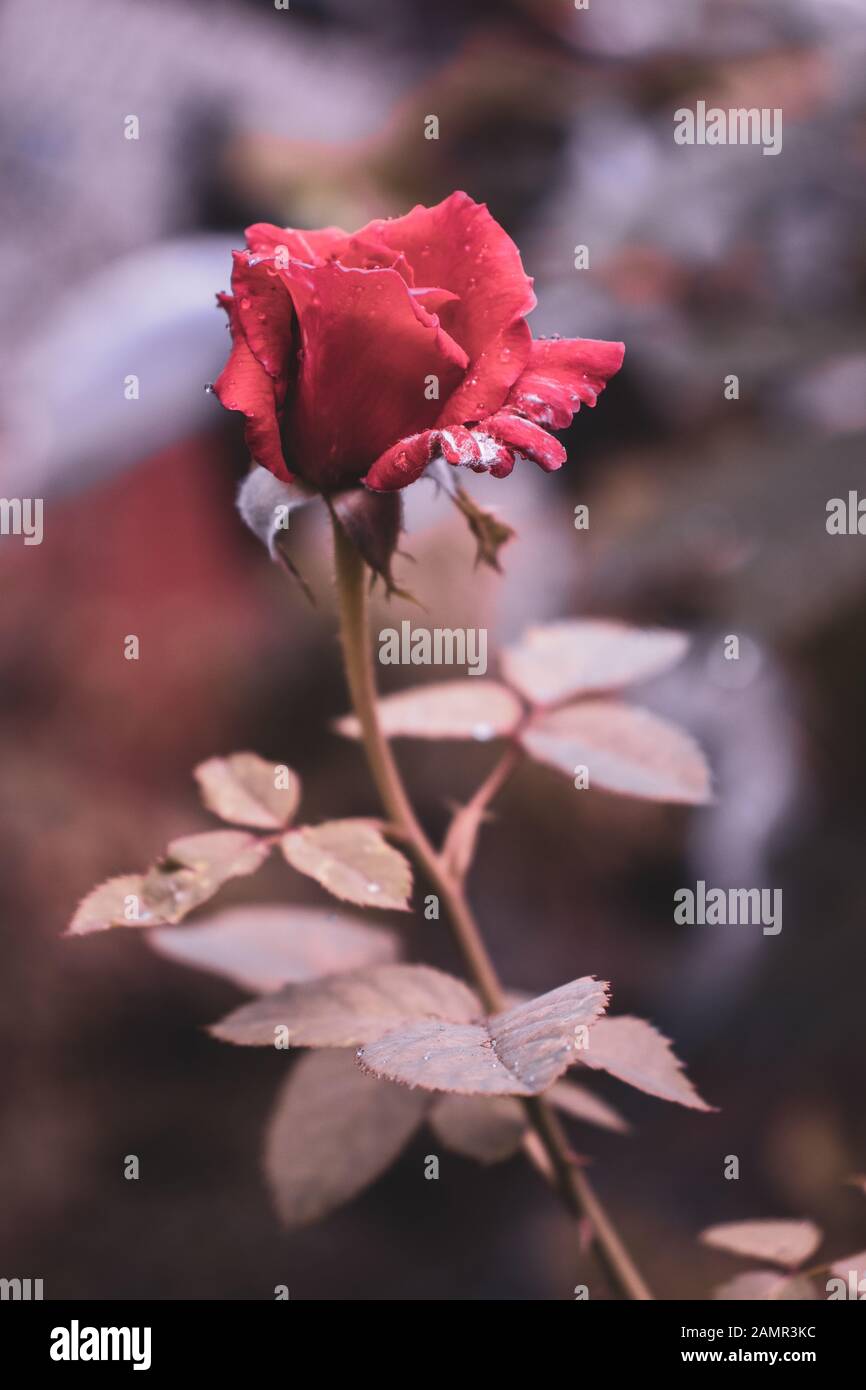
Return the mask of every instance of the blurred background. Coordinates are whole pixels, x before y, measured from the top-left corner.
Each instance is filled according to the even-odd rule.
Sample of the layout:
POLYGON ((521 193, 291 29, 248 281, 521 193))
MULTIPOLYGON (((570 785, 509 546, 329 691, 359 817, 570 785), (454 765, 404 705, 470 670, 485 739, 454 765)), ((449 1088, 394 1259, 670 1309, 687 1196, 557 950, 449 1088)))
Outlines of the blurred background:
MULTIPOLYGON (((473 569, 473 543, 458 515, 426 482, 412 489, 402 574, 437 625, 488 626, 492 644, 513 640, 528 623, 592 613, 687 627, 695 636, 689 661, 642 695, 692 729, 710 752, 718 802, 700 813, 587 794, 539 767, 518 774, 484 837, 471 889, 500 972, 512 986, 541 991, 584 972, 613 980, 615 1008, 649 1017, 670 1037, 717 1116, 684 1111, 597 1079, 635 1126, 630 1138, 574 1127, 574 1142, 658 1295, 701 1298, 742 1266, 695 1243, 703 1225, 747 1217, 810 1216, 825 1227, 833 1256, 866 1245, 866 1203, 845 1179, 866 1169, 863 844, 866 833, 866 538, 826 534, 826 502, 861 486, 866 415, 866 11, 861 0, 611 0, 578 12, 570 1, 292 0, 288 12, 269 4, 7 0, 0 12, 0 283, 0 495, 45 498, 44 543, 0 537, 0 915, 0 1027, 7 1064, 0 1156, 0 1273, 44 1279, 46 1298, 267 1298, 284 1282, 295 1299, 569 1298, 581 1279, 605 1293, 554 1200, 519 1160, 488 1170, 448 1157, 438 1182, 420 1182, 428 1136, 354 1205, 305 1232, 280 1231, 259 1170, 261 1133, 286 1057, 218 1045, 202 1029, 242 998, 229 984, 157 957, 139 932, 62 940, 73 905, 98 880, 148 864, 172 835, 207 827, 189 773, 196 760, 246 746, 299 769, 309 819, 374 809, 359 754, 328 729, 345 704, 335 636, 325 518, 305 513, 293 533, 299 565, 319 600, 314 610, 239 524, 232 498, 247 465, 239 424, 206 393, 228 350, 224 317, 214 305, 247 222, 355 226, 465 188, 517 239, 538 295, 534 332, 625 339, 625 370, 566 436, 570 463, 551 478, 526 465, 507 482, 473 480, 475 495, 518 529, 501 578, 473 569), (672 892, 700 877, 713 885, 782 887, 783 932, 675 926, 672 892), (783 153, 674 145, 673 111, 697 102, 784 109, 783 153), (740 662, 722 660, 725 635, 740 636, 740 662), (140 1156, 141 1180, 123 1180, 127 1153, 140 1156), (590 530, 574 530, 575 504, 590 506, 590 530), (125 635, 139 636, 141 660, 124 660, 125 635), (740 1156, 740 1181, 723 1180, 729 1154, 740 1156), (423 138, 428 114, 439 116, 439 140, 423 138), (589 247, 589 269, 574 269, 575 246, 589 247), (139 376, 139 399, 124 399, 127 375, 139 376), (739 376, 739 399, 724 398, 727 375, 739 376)), ((492 749, 402 747, 400 757, 426 823, 436 832, 489 766, 492 749)), ((218 901, 323 901, 317 889, 275 863, 218 901)), ((405 929, 409 953, 455 966, 439 925, 419 921, 405 929)), ((377 615, 389 626, 418 613, 397 603, 377 615)))

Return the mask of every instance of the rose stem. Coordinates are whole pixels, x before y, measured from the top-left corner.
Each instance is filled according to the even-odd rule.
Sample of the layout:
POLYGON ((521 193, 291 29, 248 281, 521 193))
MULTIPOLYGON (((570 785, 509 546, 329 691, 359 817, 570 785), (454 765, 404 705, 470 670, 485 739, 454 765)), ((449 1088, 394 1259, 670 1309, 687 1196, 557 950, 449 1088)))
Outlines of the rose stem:
MULTIPOLYGON (((468 972, 488 1012, 497 1013, 508 1007, 506 997, 461 886, 447 869, 419 823, 407 795, 390 747, 378 721, 376 685, 368 629, 367 573, 363 559, 335 519, 334 534, 339 621, 346 676, 370 771, 389 819, 406 840, 421 871, 443 902, 468 972)), ((573 1161, 567 1139, 554 1113, 540 1095, 522 1098, 532 1128, 541 1145, 563 1201, 575 1216, 586 1217, 592 1226, 599 1257, 616 1290, 633 1301, 653 1298, 586 1178, 573 1161)))

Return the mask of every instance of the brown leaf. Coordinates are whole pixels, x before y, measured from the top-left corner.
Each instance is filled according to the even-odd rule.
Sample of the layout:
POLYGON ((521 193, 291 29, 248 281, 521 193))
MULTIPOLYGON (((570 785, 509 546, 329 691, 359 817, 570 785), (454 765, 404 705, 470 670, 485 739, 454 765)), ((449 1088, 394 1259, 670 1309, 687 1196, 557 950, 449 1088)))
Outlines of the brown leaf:
POLYGON ((434 1133, 447 1149, 484 1164, 492 1164, 505 1160, 518 1151, 527 1128, 527 1119, 523 1106, 512 1096, 477 1097, 451 1094, 444 1097, 435 1104, 429 1118, 434 1133))
POLYGON ((327 822, 290 831, 281 840, 282 851, 290 865, 300 872, 312 877, 336 897, 363 906, 372 906, 384 909, 408 910, 412 883, 411 867, 405 857, 388 843, 375 823, 361 818, 327 822))
POLYGON ((296 774, 283 765, 271 763, 250 752, 240 752, 224 757, 214 757, 198 765, 194 771, 205 806, 217 816, 232 823, 262 829, 279 829, 287 826, 296 812, 300 801, 300 782, 296 774))
POLYGON ((499 519, 493 511, 481 507, 465 489, 458 485, 450 494, 453 501, 464 516, 477 543, 476 566, 482 563, 500 573, 499 551, 517 534, 512 527, 499 519))
POLYGON ((273 1045, 276 1028, 287 1028, 291 1046, 332 1047, 343 1048, 371 1042, 404 1023, 420 1019, 470 1020, 481 1013, 481 1003, 469 988, 458 979, 425 965, 386 964, 287 986, 235 1010, 209 1030, 218 1038, 241 1045, 273 1045))
POLYGON ((624 1118, 609 1104, 584 1087, 570 1081, 558 1081, 551 1088, 546 1097, 555 1107, 571 1117, 613 1132, 628 1133, 631 1128, 624 1118))
POLYGON ((795 1269, 812 1255, 823 1238, 821 1230, 808 1220, 755 1220, 717 1224, 704 1230, 699 1237, 703 1244, 731 1253, 768 1261, 788 1269, 795 1269))
POLYGON ((800 1276, 786 1276, 775 1270, 756 1270, 741 1274, 717 1288, 714 1294, 714 1300, 731 1301, 813 1301, 817 1299, 815 1288, 809 1280, 800 1276))
POLYGON ((709 1111, 714 1109, 703 1101, 686 1075, 668 1040, 645 1020, 628 1016, 601 1019, 590 1029, 587 1047, 580 1053, 578 1060, 588 1067, 605 1071, 625 1082, 651 1095, 695 1109, 709 1111))
POLYGON ((67 929, 67 935, 81 935, 108 929, 114 926, 147 926, 156 920, 152 914, 147 914, 141 900, 143 879, 141 875, 126 875, 112 878, 93 889, 80 903, 67 929))
POLYGON ((646 710, 614 701, 586 701, 549 713, 532 722, 520 738, 525 749, 532 757, 573 778, 578 765, 587 767, 589 785, 632 796, 654 800, 699 805, 710 801, 710 777, 702 751, 688 734, 646 710))
POLYGON ((505 678, 532 704, 549 705, 590 693, 619 690, 628 685, 655 676, 680 660, 688 647, 688 637, 681 632, 661 629, 638 629, 613 621, 588 619, 562 622, 529 629, 517 645, 503 651, 501 662, 505 678))
POLYGON ((607 1005, 607 985, 587 976, 476 1024, 424 1020, 404 1025, 358 1050, 360 1065, 376 1074, 426 1089, 473 1095, 530 1095, 540 1093, 575 1060, 574 1039, 577 1028, 591 1024, 607 1005))
POLYGON ((225 882, 232 878, 252 874, 260 867, 270 850, 268 841, 242 831, 221 830, 178 838, 171 842, 162 861, 149 871, 144 879, 142 890, 143 909, 160 922, 171 924, 178 922, 196 907, 213 896, 225 882))
POLYGON ((164 957, 225 977, 244 989, 257 993, 276 989, 287 982, 313 979, 336 972, 394 960, 399 954, 399 939, 389 930, 368 925, 363 919, 334 909, 291 905, 259 905, 222 910, 206 921, 190 926, 157 928, 145 938, 164 957))
POLYGON ((279 1215, 287 1227, 312 1223, 352 1199, 387 1169, 403 1149, 423 1119, 430 1100, 421 1093, 374 1081, 355 1066, 352 1052, 329 1050, 307 1054, 298 1061, 280 1092, 267 1127, 265 1145, 265 1172, 279 1215))
MULTIPOLYGON (((437 739, 471 739, 482 742, 506 735, 513 731, 521 717, 522 708, 516 697, 505 687, 493 681, 471 678, 466 680, 425 685, 382 698, 377 702, 380 723, 386 736, 437 739)), ((340 733, 355 738, 359 737, 360 725, 354 714, 338 719, 336 726, 340 733)))

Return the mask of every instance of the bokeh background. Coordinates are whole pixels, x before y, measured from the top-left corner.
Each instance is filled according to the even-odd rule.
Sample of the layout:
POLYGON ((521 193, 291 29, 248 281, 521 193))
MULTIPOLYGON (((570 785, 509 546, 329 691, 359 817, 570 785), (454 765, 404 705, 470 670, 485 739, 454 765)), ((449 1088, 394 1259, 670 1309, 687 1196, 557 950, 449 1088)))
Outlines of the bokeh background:
MULTIPOLYGON (((434 624, 484 626, 502 643, 532 622, 589 613, 688 627, 694 654, 644 698, 690 727, 709 749, 719 790, 716 806, 694 813, 573 790, 543 768, 521 771, 485 834, 471 888, 501 973, 513 985, 540 991, 589 971, 614 981, 616 1008, 647 1016, 670 1036, 717 1115, 693 1114, 598 1080, 636 1127, 630 1138, 575 1127, 573 1140, 659 1296, 703 1297, 742 1266, 696 1244, 703 1225, 746 1217, 808 1215, 826 1227, 831 1255, 866 1245, 866 1203, 845 1179, 866 1169, 864 955, 866 538, 826 535, 826 500, 862 485, 865 400, 866 13, 862 0, 611 0, 579 13, 569 1, 292 0, 287 13, 268 4, 7 0, 0 13, 0 284, 0 494, 45 498, 44 544, 0 537, 0 905, 3 937, 0 1007, 6 1097, 0 1142, 0 1273, 44 1279, 46 1297, 269 1298, 280 1282, 298 1299, 568 1298, 582 1278, 605 1294, 554 1200, 518 1159, 488 1171, 448 1157, 438 1183, 422 1180, 425 1137, 356 1204, 303 1233, 279 1230, 259 1169, 261 1133, 286 1057, 218 1045, 202 1029, 242 997, 230 985, 162 959, 132 930, 72 942, 61 937, 73 905, 99 879, 149 863, 172 835, 206 827, 188 771, 210 754, 249 746, 302 772, 309 818, 373 810, 359 755, 328 730, 344 707, 323 518, 303 518, 294 534, 299 563, 320 601, 313 610, 240 526, 232 497, 247 464, 238 425, 205 391, 227 352, 226 324, 214 304, 247 221, 354 226, 463 189, 488 205, 519 243, 539 299, 534 332, 625 339, 627 362, 596 408, 575 418, 563 472, 476 480, 476 495, 519 529, 501 579, 473 570, 473 544, 452 508, 419 483, 408 509, 411 584, 434 624), (784 151, 675 146, 672 112, 696 102, 784 109, 784 151), (700 877, 715 885, 782 887, 784 929, 676 927, 672 892, 700 877), (741 661, 722 661, 724 635, 741 637, 741 661), (574 531, 575 503, 590 505, 590 531, 574 531), (126 1153, 140 1155, 141 1180, 123 1180, 126 1153), (727 1154, 740 1156, 740 1181, 723 1180, 727 1154), (142 659, 124 660, 123 637, 135 633, 142 659), (141 378, 140 400, 123 399, 128 373, 141 378), (426 114, 440 118, 440 140, 423 139, 426 114), (590 269, 574 270, 575 245, 590 247, 590 269), (140 118, 140 140, 123 139, 128 114, 140 118), (723 396, 728 373, 740 378, 739 400, 723 396)), ((401 758, 426 822, 436 831, 489 765, 491 749, 405 747, 401 758)), ((315 888, 276 863, 219 901, 323 901, 315 888)), ((455 965, 439 926, 407 926, 410 953, 455 965)))

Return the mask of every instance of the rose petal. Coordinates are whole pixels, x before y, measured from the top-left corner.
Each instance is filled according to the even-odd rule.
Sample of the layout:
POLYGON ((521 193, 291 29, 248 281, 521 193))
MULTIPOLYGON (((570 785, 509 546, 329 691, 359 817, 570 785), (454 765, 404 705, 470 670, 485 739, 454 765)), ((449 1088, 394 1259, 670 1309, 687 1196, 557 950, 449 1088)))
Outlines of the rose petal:
POLYGON ((482 427, 474 433, 479 443, 481 451, 481 466, 473 466, 473 471, 488 471, 493 477, 500 478, 507 477, 513 470, 515 462, 515 452, 504 443, 496 440, 484 432, 482 427))
POLYGON ((455 421, 477 420, 502 407, 516 378, 523 370, 528 360, 532 341, 529 325, 521 318, 495 337, 471 364, 464 382, 445 404, 438 423, 445 425, 455 421))
POLYGON ((394 269, 411 289, 414 285, 414 275, 411 267, 402 252, 397 252, 377 238, 367 236, 362 232, 350 236, 344 245, 331 247, 326 259, 333 261, 338 258, 340 264, 346 268, 365 269, 394 269))
POLYGON ((455 466, 473 466, 481 461, 481 447, 471 432, 463 426, 457 425, 448 430, 441 430, 437 432, 438 444, 443 456, 448 463, 455 466))
POLYGON ((419 303, 431 314, 438 314, 445 305, 459 298, 451 291, 438 287, 411 287, 412 298, 419 303))
POLYGON ((322 489, 337 487, 359 479, 383 453, 404 436, 433 423, 440 403, 427 399, 427 378, 435 375, 441 395, 449 393, 464 374, 466 355, 423 307, 412 299, 407 285, 396 271, 347 269, 334 262, 312 268, 292 260, 283 275, 291 293, 300 325, 301 351, 297 385, 286 430, 299 474, 322 489))
POLYGON ((218 302, 228 312, 233 347, 227 363, 213 387, 215 394, 226 409, 239 411, 246 417, 245 436, 247 445, 254 461, 285 482, 292 482, 292 477, 284 460, 280 436, 278 385, 268 374, 249 346, 240 324, 236 302, 230 295, 217 295, 218 302))
POLYGON ((507 412, 501 412, 482 422, 480 428, 496 441, 506 445, 536 462, 544 471, 556 471, 567 458, 566 451, 559 441, 531 421, 507 412))
POLYGON ((522 413, 539 424, 558 429, 567 428, 582 403, 594 408, 598 396, 608 381, 621 367, 625 349, 623 343, 589 339, 556 339, 533 341, 527 366, 515 383, 507 399, 507 406, 522 413))
POLYGON ((280 384, 278 399, 283 400, 289 360, 293 347, 294 312, 291 298, 281 278, 269 262, 252 263, 248 252, 236 252, 233 259, 232 286, 237 319, 250 349, 269 375, 280 384))
POLYGON ((245 237, 248 247, 255 256, 272 256, 283 249, 286 258, 298 259, 310 264, 321 263, 327 256, 339 251, 350 239, 350 234, 340 228, 332 226, 316 230, 302 230, 291 228, 283 228, 267 223, 256 223, 246 228, 245 237))
POLYGON ((427 430, 403 439, 380 455, 363 480, 366 486, 373 491, 384 492, 404 487, 417 480, 423 473, 429 464, 438 436, 436 431, 427 430))
POLYGON ((470 364, 466 379, 442 407, 441 423, 464 423, 494 412, 504 403, 509 388, 519 377, 529 357, 530 335, 522 321, 536 304, 531 280, 525 273, 517 246, 484 205, 475 203, 465 192, 456 192, 432 209, 418 205, 402 218, 374 221, 361 232, 404 252, 420 284, 443 286, 460 297, 442 308, 443 327, 468 353, 470 364))

